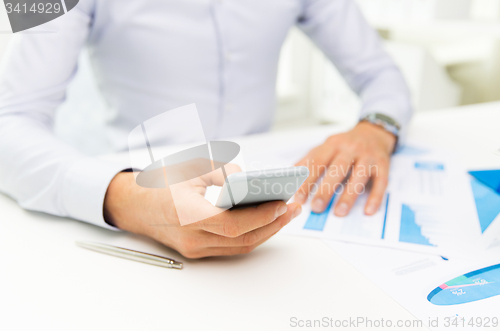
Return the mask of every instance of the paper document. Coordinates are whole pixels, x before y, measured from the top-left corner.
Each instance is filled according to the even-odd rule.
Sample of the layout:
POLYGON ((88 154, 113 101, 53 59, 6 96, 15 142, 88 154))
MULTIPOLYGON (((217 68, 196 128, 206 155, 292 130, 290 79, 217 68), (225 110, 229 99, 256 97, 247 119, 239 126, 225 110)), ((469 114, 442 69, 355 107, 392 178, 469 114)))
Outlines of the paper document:
POLYGON ((284 229, 284 233, 380 246, 445 255, 461 254, 469 252, 481 238, 481 230, 477 218, 469 175, 450 157, 443 156, 443 154, 418 147, 406 147, 393 157, 388 188, 381 207, 374 216, 365 216, 364 209, 369 193, 369 189, 359 197, 348 216, 344 217, 335 217, 333 210, 343 188, 339 188, 326 211, 321 214, 312 213, 309 203, 304 206, 302 215, 295 219, 284 229))
POLYGON ((482 248, 489 248, 500 244, 500 170, 493 171, 488 170, 486 171, 473 171, 469 173, 473 176, 471 179, 471 185, 477 212, 478 221, 481 229, 482 235, 480 243, 479 243, 482 248))
POLYGON ((447 261, 437 256, 410 252, 380 247, 370 247, 335 241, 325 241, 333 250, 349 262, 417 318, 422 321, 423 325, 433 330, 441 330, 458 329, 462 330, 495 329, 500 329, 500 246, 474 259, 466 259, 454 258, 447 261))
MULTIPOLYGON (((326 240, 325 243, 364 274, 411 313, 422 321, 422 325, 435 330, 462 329, 460 330, 500 329, 500 194, 491 187, 497 187, 497 181, 485 181, 486 176, 491 179, 491 170, 487 176, 482 172, 470 172, 475 177, 466 177, 470 184, 470 188, 476 214, 467 219, 457 221, 456 226, 460 227, 460 222, 475 222, 481 234, 478 241, 462 248, 462 254, 454 254, 449 260, 436 256, 379 247, 369 247, 336 241, 326 240), (465 247, 471 251, 464 252, 465 247)), ((456 210, 462 210, 460 204, 456 204, 456 210)))

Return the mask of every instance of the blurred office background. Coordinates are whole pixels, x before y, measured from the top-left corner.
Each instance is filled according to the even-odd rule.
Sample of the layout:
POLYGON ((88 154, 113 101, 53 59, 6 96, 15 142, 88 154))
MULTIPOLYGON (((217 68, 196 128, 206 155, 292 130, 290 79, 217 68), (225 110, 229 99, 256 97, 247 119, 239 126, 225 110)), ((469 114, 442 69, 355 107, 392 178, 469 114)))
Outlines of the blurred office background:
MULTIPOLYGON (((404 74, 412 92, 415 109, 420 112, 470 104, 500 100, 500 0, 352 0, 358 2, 367 19, 383 38, 387 51, 392 55, 404 74)), ((356 95, 351 92, 335 68, 298 29, 293 29, 283 47, 277 84, 277 91, 279 99, 275 130, 290 129, 296 127, 326 123, 353 124, 357 121, 360 102, 356 95)), ((93 126, 105 120, 102 110, 105 105, 100 101, 98 91, 92 83, 92 74, 84 54, 81 59, 79 74, 69 90, 70 102, 61 107, 58 123, 65 123, 56 126, 59 134, 84 149, 86 141, 74 141, 74 130, 92 132, 93 126)), ((0 58, 4 53, 11 35, 0 32, 0 58)), ((0 17, 4 24, 6 18, 0 17)))
MULTIPOLYGON (((420 112, 456 106, 500 100, 500 0, 353 0, 358 2, 367 19, 383 38, 387 50, 393 57, 405 76, 411 90, 415 109, 420 112)), ((337 71, 314 46, 298 31, 292 31, 284 47, 278 81, 279 107, 276 128, 298 125, 298 123, 332 123, 341 122, 352 123, 356 121, 359 107, 359 99, 349 89, 337 71)))

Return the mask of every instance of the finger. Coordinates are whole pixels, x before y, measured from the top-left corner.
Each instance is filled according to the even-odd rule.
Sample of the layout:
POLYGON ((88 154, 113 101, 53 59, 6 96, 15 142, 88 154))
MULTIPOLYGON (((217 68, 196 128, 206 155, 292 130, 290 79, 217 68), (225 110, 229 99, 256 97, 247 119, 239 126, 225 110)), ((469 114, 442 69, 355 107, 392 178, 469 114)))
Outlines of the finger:
POLYGON ((203 248, 196 252, 183 255, 186 257, 194 259, 209 257, 224 256, 231 256, 236 255, 247 254, 253 251, 257 247, 261 245, 268 240, 278 232, 272 234, 269 238, 265 238, 258 242, 253 245, 247 246, 240 246, 232 247, 234 246, 224 247, 207 247, 203 248))
POLYGON ((324 144, 312 150, 306 157, 296 164, 296 166, 305 166, 308 168, 310 173, 308 178, 304 182, 299 189, 295 195, 295 201, 298 203, 303 204, 307 201, 308 197, 315 185, 318 180, 323 174, 327 169, 329 164, 335 153, 333 149, 329 148, 328 150, 324 144))
POLYGON ((204 249, 200 250, 200 252, 194 258, 199 258, 215 256, 229 256, 247 254, 253 251, 253 250, 267 241, 280 231, 278 230, 267 237, 260 240, 252 245, 246 246, 240 246, 232 247, 234 246, 224 247, 208 247, 204 249))
POLYGON ((234 238, 238 237, 246 233, 262 227, 268 225, 287 212, 287 206, 285 202, 281 201, 275 201, 273 202, 264 203, 255 207, 242 208, 242 209, 227 210, 211 218, 196 223, 196 225, 204 231, 220 235, 225 237, 234 238))
POLYGON ((195 254, 190 254, 189 258, 195 258, 193 259, 211 257, 224 256, 228 256, 241 255, 250 253, 261 244, 257 245, 252 246, 232 247, 211 247, 203 249, 199 253, 195 254))
POLYGON ((230 238, 210 233, 206 233, 206 238, 202 240, 206 242, 208 247, 234 247, 251 246, 268 239, 278 232, 294 218, 300 215, 302 209, 300 204, 296 203, 293 203, 289 205, 286 213, 278 218, 273 222, 265 226, 246 233, 236 238, 230 238))
POLYGON ((349 155, 338 155, 332 164, 331 164, 321 182, 319 189, 314 198, 311 205, 313 212, 318 213, 322 213, 326 208, 330 202, 334 193, 338 187, 338 186, 346 177, 349 173, 353 161, 349 155))
POLYGON ((363 161, 359 161, 355 166, 347 184, 344 191, 337 204, 335 208, 335 215, 341 217, 346 216, 349 212, 360 194, 364 193, 368 179, 369 181, 368 170, 369 162, 363 161))
POLYGON ((381 204, 388 184, 389 172, 389 161, 385 161, 376 165, 376 172, 371 174, 371 176, 373 183, 370 195, 368 199, 367 203, 365 207, 365 214, 372 215, 376 213, 379 209, 381 204))
MULTIPOLYGON (((199 177, 209 186, 213 185, 218 186, 223 186, 225 179, 224 173, 221 168, 218 169, 202 176, 199 177)), ((224 166, 224 170, 227 177, 228 176, 234 173, 240 172, 242 171, 240 167, 238 165, 234 164, 227 164, 224 166)))

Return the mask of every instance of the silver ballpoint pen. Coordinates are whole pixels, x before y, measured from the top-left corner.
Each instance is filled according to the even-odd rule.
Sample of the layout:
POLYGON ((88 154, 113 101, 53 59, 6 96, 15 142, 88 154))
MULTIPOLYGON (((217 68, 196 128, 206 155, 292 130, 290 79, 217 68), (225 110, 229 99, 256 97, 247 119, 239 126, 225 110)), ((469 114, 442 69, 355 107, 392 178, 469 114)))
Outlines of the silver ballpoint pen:
POLYGON ((135 261, 149 264, 168 268, 179 269, 183 268, 182 262, 178 262, 174 260, 160 256, 146 253, 123 248, 95 242, 87 242, 77 241, 76 244, 81 247, 91 250, 118 257, 135 261))

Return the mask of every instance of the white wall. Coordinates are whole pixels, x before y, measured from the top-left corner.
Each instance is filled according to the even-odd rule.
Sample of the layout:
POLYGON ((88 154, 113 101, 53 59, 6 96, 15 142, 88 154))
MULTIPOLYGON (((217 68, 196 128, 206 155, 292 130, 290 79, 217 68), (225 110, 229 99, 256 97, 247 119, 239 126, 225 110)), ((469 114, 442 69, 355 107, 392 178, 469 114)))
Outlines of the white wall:
POLYGON ((438 19, 462 19, 470 17, 472 0, 356 0, 370 19, 416 21, 430 21, 438 19))
POLYGON ((472 0, 469 5, 464 1, 446 0, 355 0, 361 3, 361 7, 369 21, 389 40, 414 45, 424 48, 439 65, 446 70, 450 78, 460 85, 462 92, 460 104, 463 105, 500 100, 500 53, 500 0, 472 0), (390 20, 381 10, 382 5, 396 2, 403 3, 412 3, 416 1, 422 1, 422 3, 441 2, 442 10, 447 10, 451 13, 456 9, 456 5, 460 5, 462 9, 468 8, 468 13, 451 15, 448 19, 444 19, 438 15, 434 18, 425 20, 412 18, 405 18, 403 14, 393 15, 390 20), (378 8, 378 12, 373 8, 378 8))
MULTIPOLYGON (((374 26, 387 41, 387 49, 401 69, 411 89, 414 104, 417 111, 424 111, 453 106, 500 100, 500 0, 357 0, 370 23, 374 26)), ((360 106, 358 98, 352 93, 336 70, 314 46, 296 31, 291 33, 283 50, 282 63, 278 81, 278 94, 280 98, 276 128, 323 122, 334 122, 351 123, 356 120, 358 110, 360 106), (302 108, 302 112, 297 111, 297 107, 302 108), (284 86, 295 86, 288 89, 284 86), (285 121, 288 115, 289 121, 285 121)))
MULTIPOLYGON (((298 30, 293 30, 283 48, 277 88, 278 95, 280 100, 275 129, 304 125, 322 123, 340 123, 346 125, 352 125, 356 123, 361 105, 360 101, 356 94, 352 92, 342 77, 330 61, 298 30)), ((392 42, 387 42, 385 46, 388 53, 392 56, 404 75, 410 88, 415 109, 421 111, 457 106, 460 101, 461 88, 449 76, 445 68, 438 63, 423 46, 392 42)))

